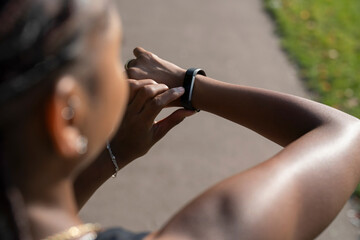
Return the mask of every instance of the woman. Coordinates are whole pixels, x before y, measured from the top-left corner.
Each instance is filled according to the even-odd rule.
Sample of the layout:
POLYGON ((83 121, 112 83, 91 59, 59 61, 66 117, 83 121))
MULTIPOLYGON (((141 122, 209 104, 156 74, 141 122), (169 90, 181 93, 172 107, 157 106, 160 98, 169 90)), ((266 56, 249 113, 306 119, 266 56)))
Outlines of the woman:
POLYGON ((331 221, 342 207, 360 179, 359 148, 357 144, 360 134, 358 120, 339 111, 308 100, 270 91, 226 84, 200 75, 196 76, 191 103, 194 108, 213 113, 250 128, 285 147, 280 153, 254 168, 221 182, 196 199, 177 214, 159 231, 149 234, 131 234, 120 229, 105 231, 94 225, 84 225, 76 214, 78 210, 104 181, 128 163, 147 152, 150 147, 185 117, 192 115, 194 111, 180 109, 159 123, 153 121, 162 108, 169 105, 180 105, 180 98, 185 90, 181 87, 186 71, 140 48, 134 49, 135 59, 126 64, 130 78, 146 80, 125 80, 118 57, 121 37, 121 28, 118 18, 109 1, 48 1, 44 0, 30 1, 9 0, 2 4, 0 17, 3 24, 0 30, 1 68, 1 98, 0 107, 3 113, 0 118, 2 171, 1 226, 2 239, 147 239, 311 239, 318 235, 331 221), (111 148, 106 149, 108 139, 112 139, 110 144, 111 148), (261 183, 267 181, 266 188, 261 183))
POLYGON ((0 53, 0 87, 1 171, 1 239, 41 239, 61 233, 58 238, 65 239, 66 234, 75 233, 74 237, 84 236, 92 238, 98 229, 97 225, 83 225, 77 214, 79 208, 104 181, 133 159, 143 154, 172 127, 192 112, 183 110, 178 111, 163 121, 154 124, 154 119, 163 106, 152 103, 161 100, 165 105, 183 94, 182 88, 169 90, 167 86, 148 80, 137 82, 132 80, 130 95, 121 64, 118 57, 121 41, 121 27, 119 19, 110 1, 48 1, 44 0, 30 1, 9 0, 1 2, 0 53), (132 103, 128 108, 126 119, 111 144, 119 162, 112 162, 111 156, 106 148, 107 141, 113 137, 124 114, 129 97, 132 103))

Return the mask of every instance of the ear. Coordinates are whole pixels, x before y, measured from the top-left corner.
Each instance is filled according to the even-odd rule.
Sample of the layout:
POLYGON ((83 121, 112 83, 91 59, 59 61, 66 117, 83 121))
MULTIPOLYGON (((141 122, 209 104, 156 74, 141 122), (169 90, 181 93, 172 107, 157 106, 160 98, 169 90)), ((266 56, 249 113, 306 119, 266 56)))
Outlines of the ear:
POLYGON ((82 144, 84 144, 84 137, 81 133, 79 126, 84 116, 85 108, 85 97, 83 88, 73 76, 66 75, 59 78, 54 88, 54 90, 50 98, 46 107, 46 124, 56 153, 66 158, 71 159, 76 158, 85 153, 82 144))

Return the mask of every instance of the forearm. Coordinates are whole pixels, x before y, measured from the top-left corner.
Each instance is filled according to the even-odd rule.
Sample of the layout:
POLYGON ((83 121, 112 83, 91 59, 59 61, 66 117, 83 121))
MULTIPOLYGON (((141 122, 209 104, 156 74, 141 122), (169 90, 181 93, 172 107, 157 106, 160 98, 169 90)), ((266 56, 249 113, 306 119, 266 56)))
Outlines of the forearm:
MULTIPOLYGON (((320 126, 327 124, 342 124, 345 122, 354 120, 353 118, 336 110, 315 102, 293 96, 266 90, 228 84, 223 82, 217 81, 207 77, 197 75, 194 87, 192 103, 195 108, 207 111, 235 122, 253 130, 258 133, 283 146, 285 146, 310 131, 320 126)), ((127 70, 128 75, 132 78, 136 79, 151 78, 170 87, 175 87, 182 86, 185 74, 185 70, 141 48, 135 48, 134 53, 136 59, 131 62, 130 66, 127 70)))
POLYGON ((359 146, 360 136, 358 121, 353 119, 353 123, 349 122, 337 126, 325 125, 311 131, 292 143, 275 156, 261 164, 224 181, 212 188, 194 201, 176 215, 158 234, 156 239, 168 239, 173 236, 182 236, 174 239, 218 239, 227 237, 212 238, 212 236, 230 236, 234 239, 313 239, 331 223, 341 209, 353 191, 360 178, 360 150, 359 146))
MULTIPOLYGON (((312 101, 289 95, 266 90, 228 84, 198 75, 195 82, 192 102, 194 107, 220 116, 249 128, 275 142, 285 147, 281 152, 261 164, 220 183, 195 200, 181 211, 160 231, 152 239, 260 239, 314 239, 333 219, 340 210, 360 180, 360 128, 358 119, 337 110, 312 101)), ((145 75, 169 86, 181 86, 186 71, 140 48, 135 48, 134 53, 136 57, 127 73, 137 79, 142 79, 145 75)))
MULTIPOLYGON (((234 204, 233 208, 238 210, 236 217, 239 225, 245 222, 253 222, 257 224, 246 226, 243 230, 244 235, 258 234, 255 229, 259 227, 263 229, 264 234, 261 238, 271 235, 274 239, 278 239, 282 236, 289 236, 289 239, 312 239, 320 233, 335 217, 341 209, 355 188, 360 179, 360 151, 359 144, 360 138, 359 123, 358 119, 337 110, 312 101, 293 96, 266 90, 232 85, 215 81, 205 77, 199 76, 195 84, 193 103, 195 107, 215 114, 240 124, 286 147, 275 157, 253 169, 237 176, 222 185, 218 198, 223 199, 225 194, 234 204), (261 214, 254 219, 254 209, 262 208, 261 214), (262 217, 265 215, 273 217, 271 222, 262 217)), ((216 212, 214 216, 225 216, 225 212, 216 212)))
MULTIPOLYGON (((76 179, 74 183, 74 188, 76 200, 78 205, 79 211, 84 205, 101 185, 109 179, 115 172, 115 168, 113 164, 109 155, 108 151, 105 149, 94 162, 83 171, 76 179)), ((118 158, 118 165, 120 169, 124 167, 128 164, 128 161, 121 161, 120 162, 118 158)))
MULTIPOLYGON (((145 80, 141 81, 129 80, 129 83, 131 91, 129 103, 123 120, 115 135, 111 141, 112 152, 116 158, 118 166, 121 169, 134 160, 144 155, 158 141, 169 131, 178 124, 185 118, 192 115, 193 111, 178 110, 173 113, 161 121, 154 121, 160 111, 171 102, 175 101, 181 96, 182 92, 176 89, 168 89, 167 85, 158 84, 152 80, 145 80)), ((106 148, 105 148, 98 158, 78 176, 74 183, 75 195, 79 208, 81 208, 97 189, 111 176, 115 173, 116 169, 106 148)))
POLYGON ((312 101, 294 96, 267 90, 235 85, 222 82, 207 77, 197 76, 194 88, 193 97, 193 105, 197 108, 207 111, 235 122, 244 126, 283 146, 285 146, 315 128, 325 124, 342 124, 343 122, 354 120, 350 116, 334 109, 312 101))

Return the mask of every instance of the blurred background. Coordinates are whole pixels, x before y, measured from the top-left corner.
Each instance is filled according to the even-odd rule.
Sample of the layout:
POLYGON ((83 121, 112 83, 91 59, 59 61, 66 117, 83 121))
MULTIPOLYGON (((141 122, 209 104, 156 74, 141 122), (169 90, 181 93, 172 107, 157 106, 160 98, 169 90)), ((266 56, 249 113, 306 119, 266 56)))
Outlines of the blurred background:
MULTIPOLYGON (((141 46, 150 51, 185 68, 192 67, 202 67, 209 76, 227 82, 271 89, 317 100, 355 115, 360 116, 359 98, 360 90, 360 47, 358 26, 360 22, 360 1, 356 0, 333 1, 329 0, 230 0, 223 1, 211 0, 204 1, 196 0, 151 0, 117 0, 124 30, 124 44, 122 58, 125 61, 132 58, 132 49, 137 46, 141 46)), ((204 112, 200 112, 175 128, 146 155, 122 170, 116 179, 111 179, 100 188, 80 213, 84 221, 101 223, 104 227, 121 226, 135 231, 156 230, 183 206, 216 182, 253 166, 269 158, 281 150, 279 146, 248 130, 235 124, 204 112)), ((355 201, 350 201, 333 223, 318 239, 358 239, 359 231, 355 201)), ((168 109, 161 114, 162 118, 174 110, 168 109)))

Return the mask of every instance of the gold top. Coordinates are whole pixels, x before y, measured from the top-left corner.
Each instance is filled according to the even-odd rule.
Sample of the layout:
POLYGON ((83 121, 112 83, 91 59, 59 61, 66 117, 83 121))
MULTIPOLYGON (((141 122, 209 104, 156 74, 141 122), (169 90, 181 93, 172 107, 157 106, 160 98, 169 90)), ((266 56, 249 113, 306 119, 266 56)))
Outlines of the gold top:
POLYGON ((74 239, 85 240, 92 240, 96 239, 97 235, 97 234, 101 229, 100 225, 96 224, 88 223, 89 224, 84 224, 77 226, 73 226, 66 230, 60 233, 44 238, 43 240, 70 240, 74 239))

